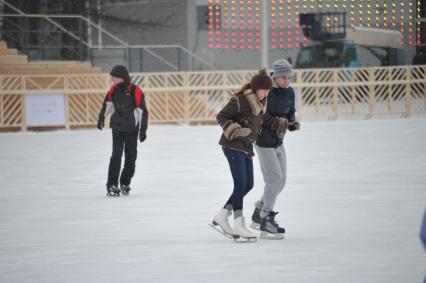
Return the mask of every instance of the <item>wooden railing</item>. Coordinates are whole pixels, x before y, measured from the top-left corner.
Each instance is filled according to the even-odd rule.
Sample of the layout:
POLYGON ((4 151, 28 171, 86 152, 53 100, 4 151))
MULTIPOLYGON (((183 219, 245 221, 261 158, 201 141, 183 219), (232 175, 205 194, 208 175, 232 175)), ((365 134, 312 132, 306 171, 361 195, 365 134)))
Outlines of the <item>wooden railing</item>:
MULTIPOLYGON (((375 67, 365 68, 296 70, 292 85, 297 90, 297 105, 299 117, 303 119, 337 119, 350 116, 369 118, 378 115, 397 115, 403 117, 426 113, 426 65, 420 66, 375 67)), ((257 71, 213 71, 208 72, 142 73, 133 73, 132 78, 135 83, 141 85, 145 93, 150 113, 150 123, 214 123, 217 111, 228 101, 229 97, 254 75, 257 71)), ((104 74, 86 74, 80 75, 0 75, 0 128, 19 128, 25 130, 27 127, 25 115, 25 94, 63 93, 65 98, 65 127, 95 126, 103 98, 110 85, 109 75, 104 74)))

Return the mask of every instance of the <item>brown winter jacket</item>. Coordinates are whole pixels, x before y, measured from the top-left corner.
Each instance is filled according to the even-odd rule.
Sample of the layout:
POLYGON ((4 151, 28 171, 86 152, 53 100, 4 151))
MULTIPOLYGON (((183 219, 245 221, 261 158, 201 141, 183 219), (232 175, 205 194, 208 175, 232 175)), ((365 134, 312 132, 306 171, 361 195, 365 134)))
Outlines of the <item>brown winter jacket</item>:
POLYGON ((257 96, 250 88, 248 83, 240 91, 233 95, 229 102, 225 106, 217 115, 216 119, 223 129, 223 133, 220 139, 219 144, 225 147, 244 152, 248 158, 254 157, 253 144, 255 142, 261 127, 262 120, 265 109, 266 99, 262 102, 258 100, 257 96), (241 126, 243 128, 249 128, 252 132, 246 137, 241 137, 233 138, 233 131, 241 126))

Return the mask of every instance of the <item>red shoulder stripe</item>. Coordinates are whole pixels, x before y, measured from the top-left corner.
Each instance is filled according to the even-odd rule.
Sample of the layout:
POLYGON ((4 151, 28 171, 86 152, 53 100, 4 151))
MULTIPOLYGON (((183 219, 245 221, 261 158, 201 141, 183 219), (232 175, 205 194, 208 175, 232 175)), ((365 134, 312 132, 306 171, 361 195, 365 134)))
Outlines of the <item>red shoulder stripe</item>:
POLYGON ((136 86, 135 91, 135 102, 137 107, 140 107, 141 102, 143 93, 140 87, 138 86, 136 86))

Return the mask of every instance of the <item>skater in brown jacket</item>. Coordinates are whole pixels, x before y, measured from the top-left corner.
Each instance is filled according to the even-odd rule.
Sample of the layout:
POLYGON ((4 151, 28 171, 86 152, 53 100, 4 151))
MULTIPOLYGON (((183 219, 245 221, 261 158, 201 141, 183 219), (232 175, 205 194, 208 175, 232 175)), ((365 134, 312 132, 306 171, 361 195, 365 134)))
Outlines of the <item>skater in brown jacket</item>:
POLYGON ((213 225, 219 226, 225 234, 235 238, 256 239, 256 236, 246 228, 243 213, 243 198, 252 188, 254 183, 253 176, 253 163, 252 158, 254 155, 253 148, 253 144, 256 140, 260 129, 265 108, 267 95, 272 86, 272 81, 264 69, 251 79, 251 82, 245 85, 237 92, 217 115, 217 121, 224 130, 219 142, 228 161, 233 179, 234 183, 233 191, 231 195, 224 206, 213 219, 213 225), (227 218, 234 213, 234 226, 232 229, 227 218))

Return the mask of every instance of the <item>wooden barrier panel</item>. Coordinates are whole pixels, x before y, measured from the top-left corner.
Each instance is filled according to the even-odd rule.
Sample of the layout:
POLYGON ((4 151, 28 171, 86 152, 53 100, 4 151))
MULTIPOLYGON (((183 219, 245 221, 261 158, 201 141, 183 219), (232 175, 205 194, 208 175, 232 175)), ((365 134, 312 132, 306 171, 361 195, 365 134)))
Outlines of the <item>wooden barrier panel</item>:
MULTIPOLYGON (((403 117, 426 113, 426 66, 397 66, 389 67, 326 69, 295 70, 292 85, 297 91, 297 109, 299 117, 303 119, 335 119, 350 117, 370 118, 377 115, 396 115, 403 117)), ((215 71, 156 73, 131 73, 133 81, 142 86, 150 112, 150 123, 214 123, 216 114, 236 91, 257 72, 253 71, 215 71)), ((34 94, 65 93, 66 127, 95 126, 100 108, 106 92, 110 86, 110 79, 108 74, 52 74, 40 75, 0 75, 0 128, 19 128, 25 130, 24 95, 28 93, 34 94)))
POLYGON ((19 127, 20 128, 24 126, 24 105, 23 96, 18 94, 5 94, 0 96, 0 128, 15 128, 19 127))

